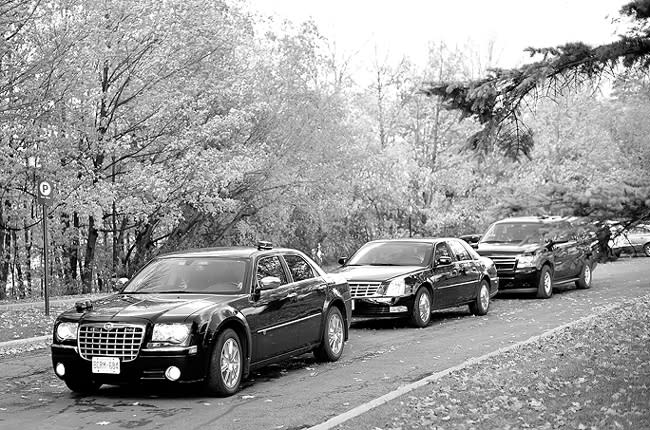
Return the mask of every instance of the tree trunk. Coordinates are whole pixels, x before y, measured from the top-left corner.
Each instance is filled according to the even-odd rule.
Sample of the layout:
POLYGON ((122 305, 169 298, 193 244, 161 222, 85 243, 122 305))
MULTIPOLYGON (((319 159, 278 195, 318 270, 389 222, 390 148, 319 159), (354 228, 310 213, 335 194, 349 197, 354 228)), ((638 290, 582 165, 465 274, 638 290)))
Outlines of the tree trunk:
POLYGON ((98 237, 98 232, 95 226, 95 222, 93 217, 89 217, 88 233, 82 273, 82 292, 85 294, 92 292, 94 261, 96 245, 98 237))
POLYGON ((63 259, 65 264, 63 268, 64 274, 65 289, 64 287, 65 294, 76 294, 78 291, 78 280, 77 276, 79 260, 79 242, 78 235, 79 221, 78 216, 75 212, 73 216, 72 226, 71 227, 69 216, 66 214, 62 215, 62 219, 64 226, 64 231, 67 235, 72 237, 69 243, 62 246, 63 259))

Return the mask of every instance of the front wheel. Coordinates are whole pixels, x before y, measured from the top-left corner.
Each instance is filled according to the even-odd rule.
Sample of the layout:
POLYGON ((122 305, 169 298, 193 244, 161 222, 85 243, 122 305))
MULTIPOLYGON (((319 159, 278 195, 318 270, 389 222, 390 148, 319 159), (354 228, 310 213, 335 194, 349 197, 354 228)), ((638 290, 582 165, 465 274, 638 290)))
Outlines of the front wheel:
POLYGON ((211 356, 208 376, 206 380, 206 385, 209 392, 216 395, 223 396, 228 396, 233 394, 238 391, 242 377, 243 363, 243 358, 242 349, 239 337, 235 331, 231 329, 226 329, 220 333, 212 351, 211 356))
POLYGON ((321 343, 314 351, 315 357, 320 361, 337 361, 342 354, 344 343, 344 322, 340 311, 337 307, 333 306, 328 310, 325 322, 325 326, 323 331, 321 343))
POLYGON ((489 286, 487 281, 483 280, 480 285, 479 290, 477 297, 475 301, 469 304, 470 311, 473 315, 480 316, 486 315, 488 312, 490 301, 489 286))
POLYGON ((425 327, 429 324, 431 316, 431 295, 429 291, 426 287, 420 287, 416 294, 410 318, 412 324, 419 328, 425 327))
POLYGON ((67 387, 72 391, 76 393, 85 395, 94 393, 100 388, 102 384, 93 380, 87 376, 71 375, 65 377, 64 381, 67 387))
POLYGON ((540 271, 538 279, 537 294, 537 298, 547 299, 551 297, 553 293, 553 279, 552 272, 549 266, 544 265, 540 271))
POLYGON ((648 243, 646 243, 643 248, 644 252, 645 255, 649 257, 650 257, 650 242, 648 243))
POLYGON ((575 283, 576 287, 580 289, 587 289, 591 287, 592 275, 591 264, 589 261, 585 261, 584 265, 581 271, 580 277, 575 283))

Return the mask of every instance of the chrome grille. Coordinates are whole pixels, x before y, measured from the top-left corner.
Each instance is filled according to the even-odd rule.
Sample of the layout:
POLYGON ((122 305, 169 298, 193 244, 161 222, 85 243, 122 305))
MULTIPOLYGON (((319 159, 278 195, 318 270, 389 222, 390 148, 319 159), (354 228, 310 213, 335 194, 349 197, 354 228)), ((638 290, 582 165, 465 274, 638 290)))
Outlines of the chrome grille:
POLYGON ((87 360, 91 360, 93 356, 114 357, 118 357, 124 362, 132 361, 137 357, 144 337, 145 325, 132 325, 105 323, 99 324, 84 324, 79 327, 78 344, 80 355, 87 360))
POLYGON ((490 256, 489 258, 493 260, 499 274, 506 273, 510 273, 514 272, 516 267, 517 261, 516 257, 512 256, 490 256))
POLYGON ((378 289, 381 285, 381 282, 348 282, 349 287, 350 289, 351 297, 354 298, 368 297, 377 296, 378 289))

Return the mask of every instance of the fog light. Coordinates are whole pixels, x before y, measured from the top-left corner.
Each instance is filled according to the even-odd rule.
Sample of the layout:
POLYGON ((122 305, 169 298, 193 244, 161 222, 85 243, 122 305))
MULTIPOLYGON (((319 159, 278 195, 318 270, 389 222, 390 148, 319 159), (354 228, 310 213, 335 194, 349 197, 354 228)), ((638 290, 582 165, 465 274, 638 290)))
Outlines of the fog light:
POLYGON ((65 375, 66 371, 65 367, 63 363, 57 363, 55 367, 55 371, 56 373, 59 377, 63 377, 65 375))
POLYGON ((165 377, 170 381, 175 381, 179 379, 181 375, 181 372, 179 368, 175 366, 171 366, 166 369, 165 373, 165 377))

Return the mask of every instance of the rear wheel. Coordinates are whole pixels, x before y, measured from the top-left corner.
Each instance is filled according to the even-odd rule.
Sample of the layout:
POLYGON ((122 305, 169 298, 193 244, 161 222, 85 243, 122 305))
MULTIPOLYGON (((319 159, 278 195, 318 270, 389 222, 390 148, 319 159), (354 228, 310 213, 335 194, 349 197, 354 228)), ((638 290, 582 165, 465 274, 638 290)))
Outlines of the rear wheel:
POLYGON ((650 242, 648 243, 646 243, 643 248, 644 252, 645 255, 649 257, 650 257, 650 242))
POLYGON ((209 392, 216 395, 223 396, 228 396, 233 394, 238 391, 242 377, 243 361, 242 349, 239 337, 235 331, 231 329, 226 329, 220 333, 212 351, 208 376, 206 380, 206 385, 209 392))
POLYGON ((482 316, 487 314, 488 312, 490 302, 489 285, 486 280, 482 280, 479 289, 477 297, 475 301, 469 304, 470 311, 473 315, 482 316))
POLYGON ((584 265, 581 271, 580 277, 575 283, 577 288, 582 289, 587 289, 591 287, 592 275, 591 262, 587 260, 584 265))
POLYGON ((425 327, 429 324, 431 316, 431 295, 429 291, 426 287, 420 287, 416 294, 413 306, 411 310, 411 318, 410 316, 411 323, 417 327, 425 327))
POLYGON ((552 272, 549 266, 545 265, 540 271, 538 279, 537 294, 537 298, 547 299, 551 297, 553 293, 553 279, 552 272))
POLYGON ((82 376, 78 375, 70 375, 65 377, 64 381, 67 387, 72 391, 76 393, 83 394, 92 394, 98 391, 102 384, 93 380, 87 375, 82 376))
POLYGON ((322 336, 321 344, 314 350, 314 354, 317 359, 321 361, 337 361, 342 354, 344 343, 344 322, 340 310, 333 305, 328 311, 326 316, 325 325, 322 336))

